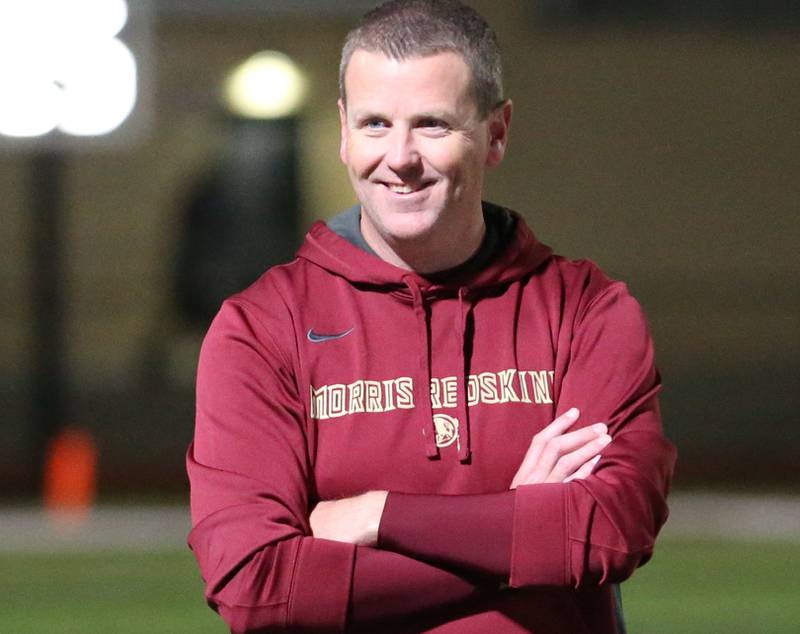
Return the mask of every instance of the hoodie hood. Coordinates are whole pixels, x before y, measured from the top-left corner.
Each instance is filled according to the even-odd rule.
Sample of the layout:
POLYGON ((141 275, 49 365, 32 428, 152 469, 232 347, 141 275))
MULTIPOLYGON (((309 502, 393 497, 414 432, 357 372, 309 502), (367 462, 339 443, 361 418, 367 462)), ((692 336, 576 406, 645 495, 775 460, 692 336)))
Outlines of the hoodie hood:
POLYGON ((411 279, 426 293, 456 294, 459 288, 467 288, 471 293, 516 281, 530 274, 552 255, 551 248, 539 242, 516 212, 490 203, 483 203, 484 215, 487 221, 510 226, 509 236, 501 236, 501 242, 487 265, 476 270, 460 267, 452 270, 452 276, 448 272, 425 275, 399 268, 361 249, 330 229, 324 221, 318 221, 312 226, 296 256, 307 260, 335 275, 343 277, 354 284, 380 287, 389 292, 408 288, 405 280, 411 279))
POLYGON ((469 412, 467 404, 467 378, 469 374, 472 329, 471 324, 473 306, 492 289, 509 285, 530 275, 552 255, 552 249, 538 241, 518 214, 505 208, 484 202, 483 208, 487 226, 500 229, 498 242, 484 264, 472 265, 474 258, 452 270, 429 275, 399 268, 365 251, 330 229, 326 223, 319 221, 312 226, 297 256, 337 276, 344 278, 361 290, 388 293, 413 310, 418 332, 416 353, 412 355, 416 360, 408 370, 414 374, 414 399, 420 406, 416 410, 427 456, 431 459, 438 459, 437 431, 430 390, 432 348, 430 322, 430 314, 437 298, 454 297, 458 298, 458 308, 453 325, 453 332, 457 340, 458 367, 462 369, 457 379, 457 409, 455 418, 459 421, 458 453, 461 463, 469 463, 471 454, 469 412))

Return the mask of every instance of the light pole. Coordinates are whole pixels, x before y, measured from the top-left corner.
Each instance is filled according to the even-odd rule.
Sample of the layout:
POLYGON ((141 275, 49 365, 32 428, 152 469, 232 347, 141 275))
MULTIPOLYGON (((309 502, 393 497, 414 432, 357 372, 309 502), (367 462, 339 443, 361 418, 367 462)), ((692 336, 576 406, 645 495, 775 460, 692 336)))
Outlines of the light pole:
POLYGON ((210 177, 203 181, 185 211, 184 229, 179 251, 175 294, 182 317, 197 330, 205 330, 224 298, 250 285, 267 267, 291 260, 299 242, 300 199, 297 166, 299 139, 299 116, 306 94, 306 81, 300 70, 285 54, 274 51, 262 51, 250 57, 232 70, 223 87, 223 98, 226 109, 227 139, 210 177))
POLYGON ((28 480, 33 486, 40 476, 48 444, 66 427, 71 415, 65 331, 67 303, 64 296, 65 257, 62 226, 65 209, 65 164, 70 153, 93 147, 103 147, 109 138, 119 147, 131 139, 119 133, 137 107, 140 84, 140 66, 124 33, 146 33, 150 24, 146 2, 131 13, 125 0, 2 0, 0 12, 0 148, 29 156, 29 205, 32 271, 30 287, 33 318, 31 328, 31 414, 33 455, 28 480))

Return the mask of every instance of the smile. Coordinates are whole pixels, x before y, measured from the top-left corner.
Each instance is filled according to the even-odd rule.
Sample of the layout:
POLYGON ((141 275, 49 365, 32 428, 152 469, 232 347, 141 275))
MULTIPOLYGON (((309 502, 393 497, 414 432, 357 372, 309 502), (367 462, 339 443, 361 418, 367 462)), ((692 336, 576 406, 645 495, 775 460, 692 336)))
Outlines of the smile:
POLYGON ((430 184, 429 182, 422 182, 424 183, 412 184, 383 183, 383 185, 389 189, 392 193, 402 195, 407 195, 415 193, 427 188, 430 184))

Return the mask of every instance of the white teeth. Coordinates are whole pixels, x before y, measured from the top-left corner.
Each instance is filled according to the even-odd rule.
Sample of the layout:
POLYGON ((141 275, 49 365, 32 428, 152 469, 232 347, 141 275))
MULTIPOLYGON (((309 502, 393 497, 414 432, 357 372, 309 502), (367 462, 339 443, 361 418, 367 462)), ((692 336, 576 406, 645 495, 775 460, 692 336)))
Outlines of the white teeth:
POLYGON ((395 193, 404 194, 408 194, 413 192, 415 190, 411 186, 407 185, 399 185, 389 184, 388 186, 391 191, 395 193))

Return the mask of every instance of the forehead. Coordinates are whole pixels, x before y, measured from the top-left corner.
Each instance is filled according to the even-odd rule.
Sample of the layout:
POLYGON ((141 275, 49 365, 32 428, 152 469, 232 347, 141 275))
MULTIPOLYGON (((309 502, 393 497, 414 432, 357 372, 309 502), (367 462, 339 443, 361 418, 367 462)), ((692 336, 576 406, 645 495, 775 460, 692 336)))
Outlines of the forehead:
POLYGON ((475 106, 471 88, 470 71, 462 56, 454 52, 448 51, 400 60, 388 57, 382 53, 359 49, 354 52, 348 64, 345 76, 346 95, 348 108, 411 108, 467 109, 475 106))

